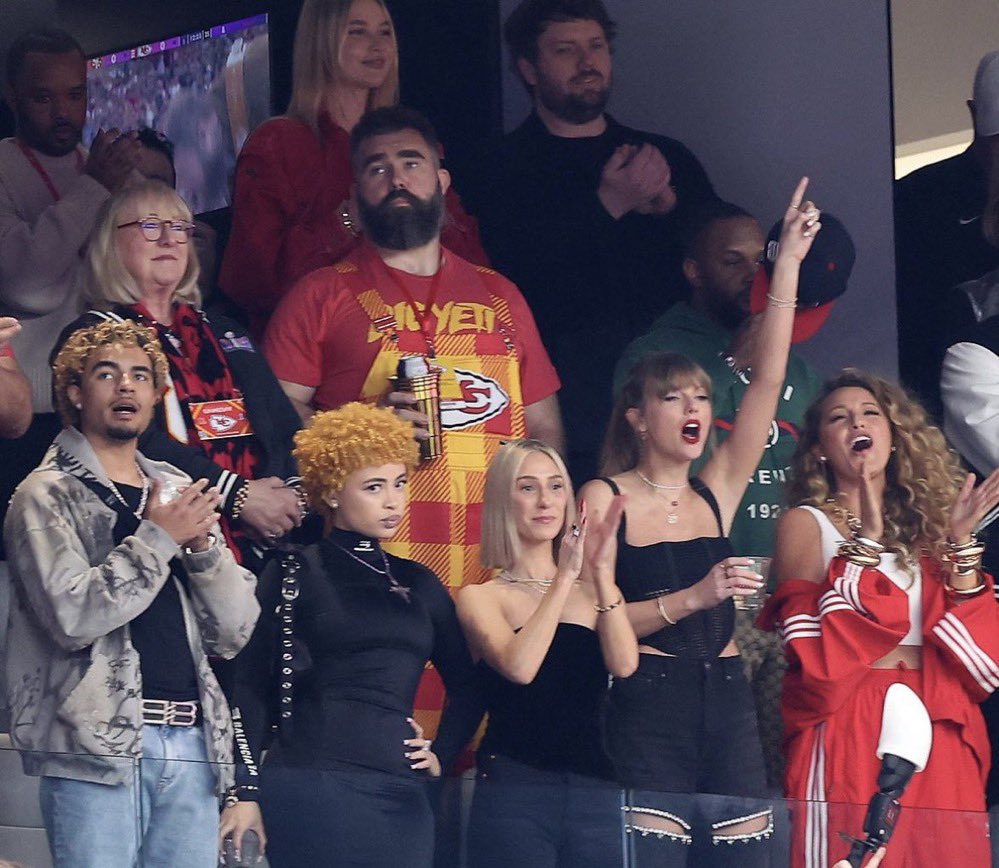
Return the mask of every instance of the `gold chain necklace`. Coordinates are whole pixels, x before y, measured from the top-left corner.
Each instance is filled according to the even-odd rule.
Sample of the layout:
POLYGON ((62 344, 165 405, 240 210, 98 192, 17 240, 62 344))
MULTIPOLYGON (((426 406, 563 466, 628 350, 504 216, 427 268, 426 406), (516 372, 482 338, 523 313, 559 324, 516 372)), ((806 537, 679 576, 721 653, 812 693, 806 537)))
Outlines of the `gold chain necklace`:
POLYGON ((667 523, 674 526, 679 520, 678 508, 680 493, 689 486, 689 482, 674 485, 658 483, 648 478, 639 470, 635 468, 636 473, 640 479, 652 489, 653 493, 663 498, 670 505, 667 509, 667 523), (672 495, 663 494, 668 491, 677 493, 672 495))
POLYGON ((847 507, 840 504, 835 496, 831 496, 826 499, 825 503, 836 518, 848 528, 853 534, 857 534, 861 531, 862 523, 860 519, 847 507))

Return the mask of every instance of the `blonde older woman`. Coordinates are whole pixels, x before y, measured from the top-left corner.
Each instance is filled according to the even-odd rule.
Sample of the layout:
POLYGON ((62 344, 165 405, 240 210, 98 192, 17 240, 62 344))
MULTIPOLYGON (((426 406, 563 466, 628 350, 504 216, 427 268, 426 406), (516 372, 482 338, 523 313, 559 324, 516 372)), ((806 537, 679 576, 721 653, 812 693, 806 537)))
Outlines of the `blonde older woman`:
POLYGON ((65 329, 57 343, 55 353, 73 331, 99 321, 130 319, 155 329, 170 365, 170 387, 139 447, 151 459, 168 461, 194 478, 207 478, 222 496, 222 528, 237 557, 252 570, 258 565, 259 546, 272 543, 301 522, 299 494, 285 482, 297 472, 290 454, 299 419, 264 359, 239 324, 220 318, 209 319, 199 308, 198 261, 190 240, 194 225, 189 207, 173 189, 158 181, 146 181, 119 192, 108 201, 99 216, 86 256, 83 295, 89 310, 65 329))
MULTIPOLYGON (((353 180, 348 136, 365 111, 398 103, 398 50, 392 18, 382 0, 304 0, 294 39, 292 95, 286 115, 260 125, 243 146, 236 168, 231 231, 218 281, 224 292, 250 314, 253 333, 260 338, 269 315, 297 279, 320 267, 331 265, 353 249, 357 235, 348 204, 353 180)), ((475 221, 465 213, 456 194, 450 189, 446 195, 448 218, 442 237, 446 248, 478 264, 486 264, 475 221)))

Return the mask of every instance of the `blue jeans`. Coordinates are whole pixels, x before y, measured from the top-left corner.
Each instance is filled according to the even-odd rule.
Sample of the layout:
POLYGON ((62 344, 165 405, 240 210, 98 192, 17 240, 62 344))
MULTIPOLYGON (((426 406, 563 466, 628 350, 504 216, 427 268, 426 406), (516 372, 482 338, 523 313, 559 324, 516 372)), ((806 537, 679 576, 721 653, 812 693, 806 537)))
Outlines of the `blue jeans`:
POLYGON ((40 778, 40 803, 55 868, 214 868, 218 861, 218 809, 215 775, 207 761, 202 727, 145 726, 142 735, 142 757, 133 780, 123 784, 111 785, 54 777, 40 778))

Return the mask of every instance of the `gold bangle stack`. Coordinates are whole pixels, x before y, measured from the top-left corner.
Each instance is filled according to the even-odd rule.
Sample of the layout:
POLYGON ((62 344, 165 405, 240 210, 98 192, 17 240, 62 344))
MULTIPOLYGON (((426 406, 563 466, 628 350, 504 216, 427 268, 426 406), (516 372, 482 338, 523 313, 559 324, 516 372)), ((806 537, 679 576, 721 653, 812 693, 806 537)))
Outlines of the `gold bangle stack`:
POLYGON ((953 593, 961 595, 971 595, 976 594, 985 588, 985 579, 980 577, 980 573, 985 547, 973 533, 967 543, 958 543, 948 540, 942 559, 953 566, 953 576, 964 578, 979 574, 980 579, 978 584, 972 588, 966 589, 954 588, 948 581, 945 586, 953 593))
POLYGON ((845 541, 839 546, 838 555, 845 558, 853 564, 863 567, 877 567, 880 563, 881 554, 885 551, 884 545, 874 540, 860 536, 855 533, 850 541, 845 541))

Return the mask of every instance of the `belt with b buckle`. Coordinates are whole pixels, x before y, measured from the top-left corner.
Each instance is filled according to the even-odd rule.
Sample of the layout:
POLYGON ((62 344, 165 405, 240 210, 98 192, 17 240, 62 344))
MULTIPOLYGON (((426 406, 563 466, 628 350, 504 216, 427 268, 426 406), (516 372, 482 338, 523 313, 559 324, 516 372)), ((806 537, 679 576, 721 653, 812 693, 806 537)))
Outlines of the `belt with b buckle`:
POLYGON ((199 710, 199 703, 195 701, 175 701, 151 699, 142 699, 142 724, 187 727, 193 726, 198 722, 199 710))

